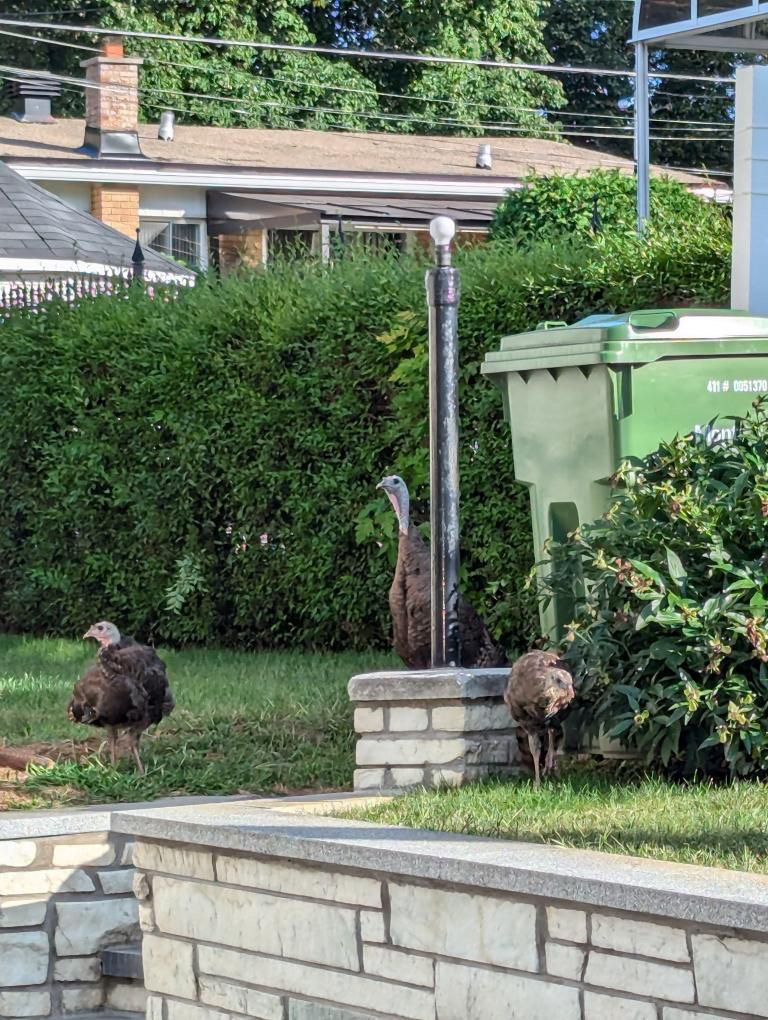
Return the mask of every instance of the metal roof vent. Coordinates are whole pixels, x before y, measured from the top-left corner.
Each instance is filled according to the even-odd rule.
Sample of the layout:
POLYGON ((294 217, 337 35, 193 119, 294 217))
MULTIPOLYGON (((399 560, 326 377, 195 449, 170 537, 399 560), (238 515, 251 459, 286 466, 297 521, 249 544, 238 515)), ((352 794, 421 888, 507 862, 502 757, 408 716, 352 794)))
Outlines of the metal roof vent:
POLYGON ((164 141, 173 141, 175 130, 175 116, 173 111, 163 111, 161 114, 158 129, 158 138, 164 141))
POLYGON ((61 88, 58 82, 50 78, 44 77, 39 78, 25 77, 7 82, 6 87, 7 93, 13 101, 12 117, 22 123, 52 123, 54 119, 51 114, 51 99, 60 96, 61 88))
POLYGON ((476 160, 476 168, 480 169, 491 170, 492 168, 492 162, 491 145, 488 143, 483 143, 479 145, 476 160))

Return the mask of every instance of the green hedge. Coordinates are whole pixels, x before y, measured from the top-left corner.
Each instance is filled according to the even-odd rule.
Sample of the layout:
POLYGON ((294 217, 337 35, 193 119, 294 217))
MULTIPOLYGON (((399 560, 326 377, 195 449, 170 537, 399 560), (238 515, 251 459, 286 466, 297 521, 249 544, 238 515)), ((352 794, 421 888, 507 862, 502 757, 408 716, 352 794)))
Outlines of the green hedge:
MULTIPOLYGON (((393 515, 373 486, 383 473, 396 470, 413 483, 417 518, 426 517, 427 443, 423 262, 361 256, 328 269, 307 264, 204 284, 171 300, 95 298, 72 308, 54 304, 42 314, 18 313, 1 325, 3 398, 0 410, 0 626, 7 630, 79 634, 96 617, 111 617, 127 630, 173 643, 206 642, 251 646, 364 647, 388 642, 387 602, 395 540, 393 515)), ((544 319, 573 319, 591 312, 637 306, 727 302, 729 256, 727 232, 692 231, 639 241, 624 235, 573 251, 543 248, 521 254, 499 243, 462 255, 462 502, 465 588, 510 648, 523 645, 535 629, 535 613, 522 584, 531 560, 527 496, 513 481, 509 441, 497 390, 478 375, 482 357, 504 333, 529 328, 544 319)))
MULTIPOLYGON (((510 192, 507 197, 497 208, 492 224, 492 235, 497 238, 508 238, 524 243, 535 242, 543 237, 588 236, 594 229, 593 217, 596 209, 600 222, 599 229, 605 233, 634 230, 636 223, 636 180, 616 170, 597 170, 584 175, 528 176, 525 187, 510 192)), ((664 176, 654 176, 650 183, 650 221, 658 228, 678 229, 682 223, 718 230, 726 215, 720 206, 703 202, 679 182, 664 176)))

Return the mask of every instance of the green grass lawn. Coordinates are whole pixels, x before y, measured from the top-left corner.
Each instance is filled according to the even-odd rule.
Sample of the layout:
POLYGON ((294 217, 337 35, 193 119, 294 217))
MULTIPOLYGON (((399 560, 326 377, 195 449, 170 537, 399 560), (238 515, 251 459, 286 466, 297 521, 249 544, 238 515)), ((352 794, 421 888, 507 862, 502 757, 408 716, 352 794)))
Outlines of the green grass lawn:
POLYGON ((388 654, 243 653, 220 650, 159 651, 167 663, 177 710, 142 742, 147 777, 138 776, 129 760, 122 760, 115 771, 81 746, 86 740, 94 751, 105 735, 101 730, 70 723, 65 712, 74 682, 96 654, 93 643, 0 636, 0 744, 7 746, 53 743, 63 761, 51 770, 37 770, 20 786, 4 782, 6 807, 37 807, 63 803, 142 800, 170 794, 220 795, 241 791, 264 793, 351 786, 354 763, 352 712, 346 693, 346 684, 353 673, 391 665, 388 654))
POLYGON ((722 786, 672 784, 660 778, 631 778, 606 775, 600 769, 573 769, 536 790, 528 780, 514 783, 490 783, 454 790, 416 793, 364 810, 344 814, 388 824, 536 842, 756 872, 768 873, 768 784, 744 781, 722 786))
MULTIPOLYGON (((74 683, 96 650, 81 642, 0 636, 0 745, 36 745, 62 761, 51 770, 36 770, 23 782, 0 780, 0 810, 95 802, 144 800, 171 794, 221 795, 242 792, 265 794, 302 790, 350 788, 354 763, 354 734, 345 685, 354 672, 390 666, 394 661, 385 654, 242 653, 219 650, 162 651, 177 700, 177 710, 143 741, 147 777, 138 776, 128 758, 114 770, 95 755, 103 732, 68 722, 66 708, 74 683)), ((574 766, 536 792, 529 780, 508 783, 492 782, 456 790, 416 793, 351 815, 384 823, 538 842, 768 873, 768 785, 752 781, 720 786, 674 784, 659 778, 634 777, 601 768, 574 766)))

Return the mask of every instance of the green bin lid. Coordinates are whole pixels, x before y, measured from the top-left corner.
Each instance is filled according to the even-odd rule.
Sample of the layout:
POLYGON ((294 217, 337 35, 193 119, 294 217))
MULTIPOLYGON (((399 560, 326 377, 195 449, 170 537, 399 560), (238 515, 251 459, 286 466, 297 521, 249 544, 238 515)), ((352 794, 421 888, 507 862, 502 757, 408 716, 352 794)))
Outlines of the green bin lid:
POLYGON ((487 353, 482 369, 483 374, 492 375, 509 371, 522 371, 602 364, 643 364, 666 358, 682 358, 750 355, 768 355, 768 318, 728 309, 681 309, 677 310, 639 310, 626 313, 592 315, 571 325, 553 322, 542 323, 536 330, 503 337, 499 350, 487 353))

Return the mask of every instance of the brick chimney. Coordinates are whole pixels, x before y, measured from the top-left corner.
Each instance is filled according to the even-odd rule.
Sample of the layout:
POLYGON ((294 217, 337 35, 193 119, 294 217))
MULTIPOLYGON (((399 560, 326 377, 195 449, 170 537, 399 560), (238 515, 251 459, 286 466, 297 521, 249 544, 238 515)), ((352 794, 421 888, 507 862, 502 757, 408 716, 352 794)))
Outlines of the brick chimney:
POLYGON ((86 70, 86 81, 93 84, 94 88, 86 88, 86 122, 84 148, 92 155, 102 157, 142 157, 138 136, 138 89, 139 67, 143 62, 140 57, 124 57, 122 39, 107 36, 102 44, 102 54, 80 63, 86 70))

